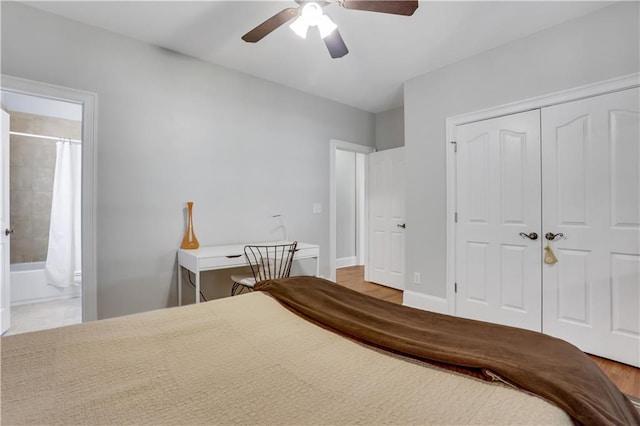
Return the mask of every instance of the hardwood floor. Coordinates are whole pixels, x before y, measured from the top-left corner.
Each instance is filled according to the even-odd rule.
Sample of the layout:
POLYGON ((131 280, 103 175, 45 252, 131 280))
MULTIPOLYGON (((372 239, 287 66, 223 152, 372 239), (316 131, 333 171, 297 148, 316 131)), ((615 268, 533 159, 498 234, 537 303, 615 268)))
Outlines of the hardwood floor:
POLYGON ((394 303, 401 304, 403 299, 402 291, 380 285, 370 282, 364 281, 364 266, 353 266, 337 269, 336 272, 336 282, 341 285, 359 292, 364 293, 376 298, 386 300, 394 303))
MULTIPOLYGON (((337 269, 336 279, 337 283, 344 286, 380 299, 383 299, 395 303, 402 304, 402 291, 386 287, 373 283, 364 281, 364 266, 354 266, 337 269)), ((602 358, 589 355, 600 367, 604 372, 619 388, 623 392, 636 398, 640 398, 640 369, 624 364, 619 363, 602 358)))

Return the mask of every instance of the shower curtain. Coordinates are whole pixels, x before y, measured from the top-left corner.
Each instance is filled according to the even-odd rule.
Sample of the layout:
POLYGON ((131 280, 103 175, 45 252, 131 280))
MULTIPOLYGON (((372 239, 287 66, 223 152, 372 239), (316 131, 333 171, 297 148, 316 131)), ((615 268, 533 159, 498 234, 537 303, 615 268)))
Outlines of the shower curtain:
POLYGON ((74 275, 81 277, 81 144, 62 139, 56 142, 56 159, 53 188, 48 250, 46 262, 46 271, 47 283, 59 287, 67 287, 80 284, 74 280, 74 275))

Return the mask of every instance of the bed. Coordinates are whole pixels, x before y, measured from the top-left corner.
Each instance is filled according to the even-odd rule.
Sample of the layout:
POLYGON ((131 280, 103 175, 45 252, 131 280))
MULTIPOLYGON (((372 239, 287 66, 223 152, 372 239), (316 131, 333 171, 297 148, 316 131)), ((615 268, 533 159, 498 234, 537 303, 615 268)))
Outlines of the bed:
POLYGON ((640 424, 640 416, 628 400, 584 354, 565 342, 531 332, 435 314, 377 300, 315 277, 298 277, 258 283, 256 292, 214 301, 2 338, 1 403, 2 424, 338 424, 640 424))

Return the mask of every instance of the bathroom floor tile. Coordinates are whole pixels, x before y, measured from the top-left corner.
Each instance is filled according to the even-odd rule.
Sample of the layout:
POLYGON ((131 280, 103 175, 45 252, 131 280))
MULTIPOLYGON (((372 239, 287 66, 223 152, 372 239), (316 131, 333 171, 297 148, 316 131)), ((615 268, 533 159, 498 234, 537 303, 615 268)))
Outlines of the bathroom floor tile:
POLYGON ((18 334, 22 333, 59 327, 74 324, 82 323, 82 318, 81 297, 76 297, 62 300, 30 304, 15 306, 11 306, 11 326, 3 336, 18 334))

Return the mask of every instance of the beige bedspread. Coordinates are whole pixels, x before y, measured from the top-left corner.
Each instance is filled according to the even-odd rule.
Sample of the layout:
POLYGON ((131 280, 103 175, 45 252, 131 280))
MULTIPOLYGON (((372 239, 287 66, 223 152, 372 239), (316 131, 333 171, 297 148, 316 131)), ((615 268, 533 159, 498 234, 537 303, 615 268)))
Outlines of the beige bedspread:
POLYGON ((542 397, 560 407, 579 425, 640 425, 640 414, 630 401, 587 355, 566 341, 543 334, 522 329, 419 310, 377 299, 320 278, 305 276, 262 281, 256 284, 255 289, 269 294, 293 312, 308 320, 346 336, 376 347, 490 381, 497 377, 506 382, 542 397))
POLYGON ((184 307, 151 312, 57 329, 2 338, 1 417, 3 425, 31 423, 50 424, 434 424, 572 424, 566 413, 541 399, 498 383, 488 383, 368 348, 310 323, 287 310, 265 293, 255 293, 184 307))

